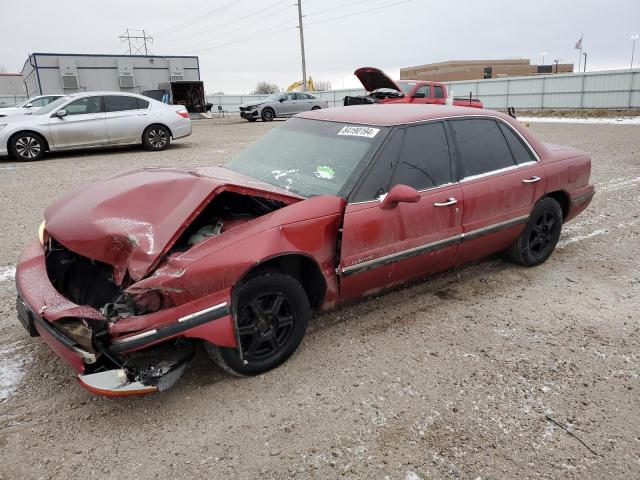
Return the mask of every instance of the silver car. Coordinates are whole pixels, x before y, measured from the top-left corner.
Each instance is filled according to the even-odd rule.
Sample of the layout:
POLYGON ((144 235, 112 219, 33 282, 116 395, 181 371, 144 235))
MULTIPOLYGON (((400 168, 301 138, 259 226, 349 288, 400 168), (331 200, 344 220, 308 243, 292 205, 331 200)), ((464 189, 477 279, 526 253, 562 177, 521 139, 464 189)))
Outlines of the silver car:
POLYGON ((289 117, 301 112, 324 108, 328 108, 328 102, 318 99, 314 96, 305 92, 287 92, 285 93, 274 93, 261 100, 240 105, 240 113, 241 117, 249 121, 253 122, 259 119, 266 122, 278 117, 289 117))
POLYGON ((24 115, 29 114, 50 103, 65 95, 53 94, 51 95, 44 95, 32 97, 12 107, 8 107, 0 108, 0 117, 3 117, 11 115, 24 115))
POLYGON ((47 151, 95 148, 124 145, 141 144, 149 150, 164 150, 172 140, 192 134, 192 125, 187 110, 182 106, 168 105, 140 95, 116 92, 86 92, 66 95, 28 115, 22 116, 11 116, 0 118, 0 156, 9 154, 16 160, 25 161, 40 160, 47 151))

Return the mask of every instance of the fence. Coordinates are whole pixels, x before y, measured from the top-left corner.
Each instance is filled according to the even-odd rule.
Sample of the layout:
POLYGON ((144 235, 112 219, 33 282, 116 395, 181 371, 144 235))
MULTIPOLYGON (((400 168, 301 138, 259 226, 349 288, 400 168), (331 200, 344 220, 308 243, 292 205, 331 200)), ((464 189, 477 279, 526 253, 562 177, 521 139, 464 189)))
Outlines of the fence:
POLYGON ((508 106, 526 110, 557 109, 627 109, 640 108, 640 69, 611 71, 505 78, 482 80, 446 82, 450 95, 467 97, 470 93, 481 100, 487 109, 506 110, 508 106))
POLYGON ((7 107, 11 107, 27 99, 27 97, 23 95, 0 95, 0 108, 7 107))
MULTIPOLYGON (((230 112, 238 113, 239 106, 244 103, 257 102, 268 96, 266 95, 206 95, 207 102, 214 104, 212 111, 215 113, 218 105, 230 112)), ((362 95, 366 93, 364 89, 340 89, 342 90, 320 91, 309 92, 319 99, 328 101, 330 107, 338 106, 342 106, 344 97, 350 95, 362 95)))

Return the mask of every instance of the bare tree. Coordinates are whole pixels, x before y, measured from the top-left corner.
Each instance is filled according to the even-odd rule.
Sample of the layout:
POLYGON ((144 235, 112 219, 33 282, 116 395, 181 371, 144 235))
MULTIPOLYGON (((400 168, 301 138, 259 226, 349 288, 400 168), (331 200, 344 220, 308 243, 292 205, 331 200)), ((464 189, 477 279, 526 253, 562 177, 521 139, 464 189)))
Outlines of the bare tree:
POLYGON ((329 81, 314 81, 315 90, 318 91, 326 91, 331 90, 331 82, 329 81))
POLYGON ((262 82, 258 82, 252 94, 270 94, 279 92, 280 90, 278 86, 274 84, 264 81, 260 81, 262 82))

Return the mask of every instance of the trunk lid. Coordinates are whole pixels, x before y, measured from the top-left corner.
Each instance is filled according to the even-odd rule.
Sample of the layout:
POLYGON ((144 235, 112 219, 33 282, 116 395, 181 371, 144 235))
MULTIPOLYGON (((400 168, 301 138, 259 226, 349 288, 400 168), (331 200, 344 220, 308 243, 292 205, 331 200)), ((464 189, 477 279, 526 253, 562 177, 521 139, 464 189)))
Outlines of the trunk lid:
POLYGON ((354 74, 361 82, 365 89, 370 92, 383 88, 394 90, 396 90, 402 94, 401 88, 389 77, 381 70, 373 67, 364 67, 356 70, 354 74))
POLYGON ((188 225, 211 200, 216 195, 225 190, 230 190, 293 203, 302 198, 280 188, 220 167, 206 167, 197 170, 187 171, 165 168, 155 168, 134 170, 104 179, 56 200, 45 212, 46 229, 49 234, 68 249, 80 255, 112 265, 114 269, 114 282, 119 285, 127 272, 134 281, 138 281, 149 273, 161 259, 188 225))

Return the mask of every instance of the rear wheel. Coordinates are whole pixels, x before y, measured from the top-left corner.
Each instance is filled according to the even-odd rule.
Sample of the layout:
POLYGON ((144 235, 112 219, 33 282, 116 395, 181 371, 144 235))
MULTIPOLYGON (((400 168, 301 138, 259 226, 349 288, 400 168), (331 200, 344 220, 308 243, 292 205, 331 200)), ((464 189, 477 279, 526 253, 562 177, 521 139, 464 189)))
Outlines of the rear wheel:
POLYGON ((511 260, 519 264, 530 267, 539 265, 546 261, 554 251, 560 237, 563 219, 561 207, 557 201, 549 197, 543 197, 535 205, 525 229, 512 245, 507 252, 511 260))
POLYGON ((313 106, 311 110, 314 111, 312 110, 317 110, 321 109, 321 107, 316 105, 317 106, 313 106))
POLYGON ((262 121, 267 122, 272 121, 275 117, 275 112, 270 108, 266 108, 262 110, 262 114, 261 115, 262 121))
POLYGON ((142 137, 143 146, 148 150, 159 151, 166 149, 169 145, 171 140, 171 135, 169 130, 165 127, 161 125, 151 125, 144 130, 142 137))
POLYGON ((217 346, 207 343, 206 348, 213 361, 226 371, 235 375, 244 376, 260 374, 278 366, 290 357, 293 352, 297 349, 305 334, 310 314, 309 300, 302 285, 293 277, 278 273, 267 273, 251 279, 239 287, 237 306, 238 335, 243 354, 242 360, 237 349, 217 346))
POLYGON ((16 134, 12 137, 9 143, 9 152, 14 159, 18 161, 35 161, 43 158, 46 144, 42 136, 33 132, 24 132, 16 134))

